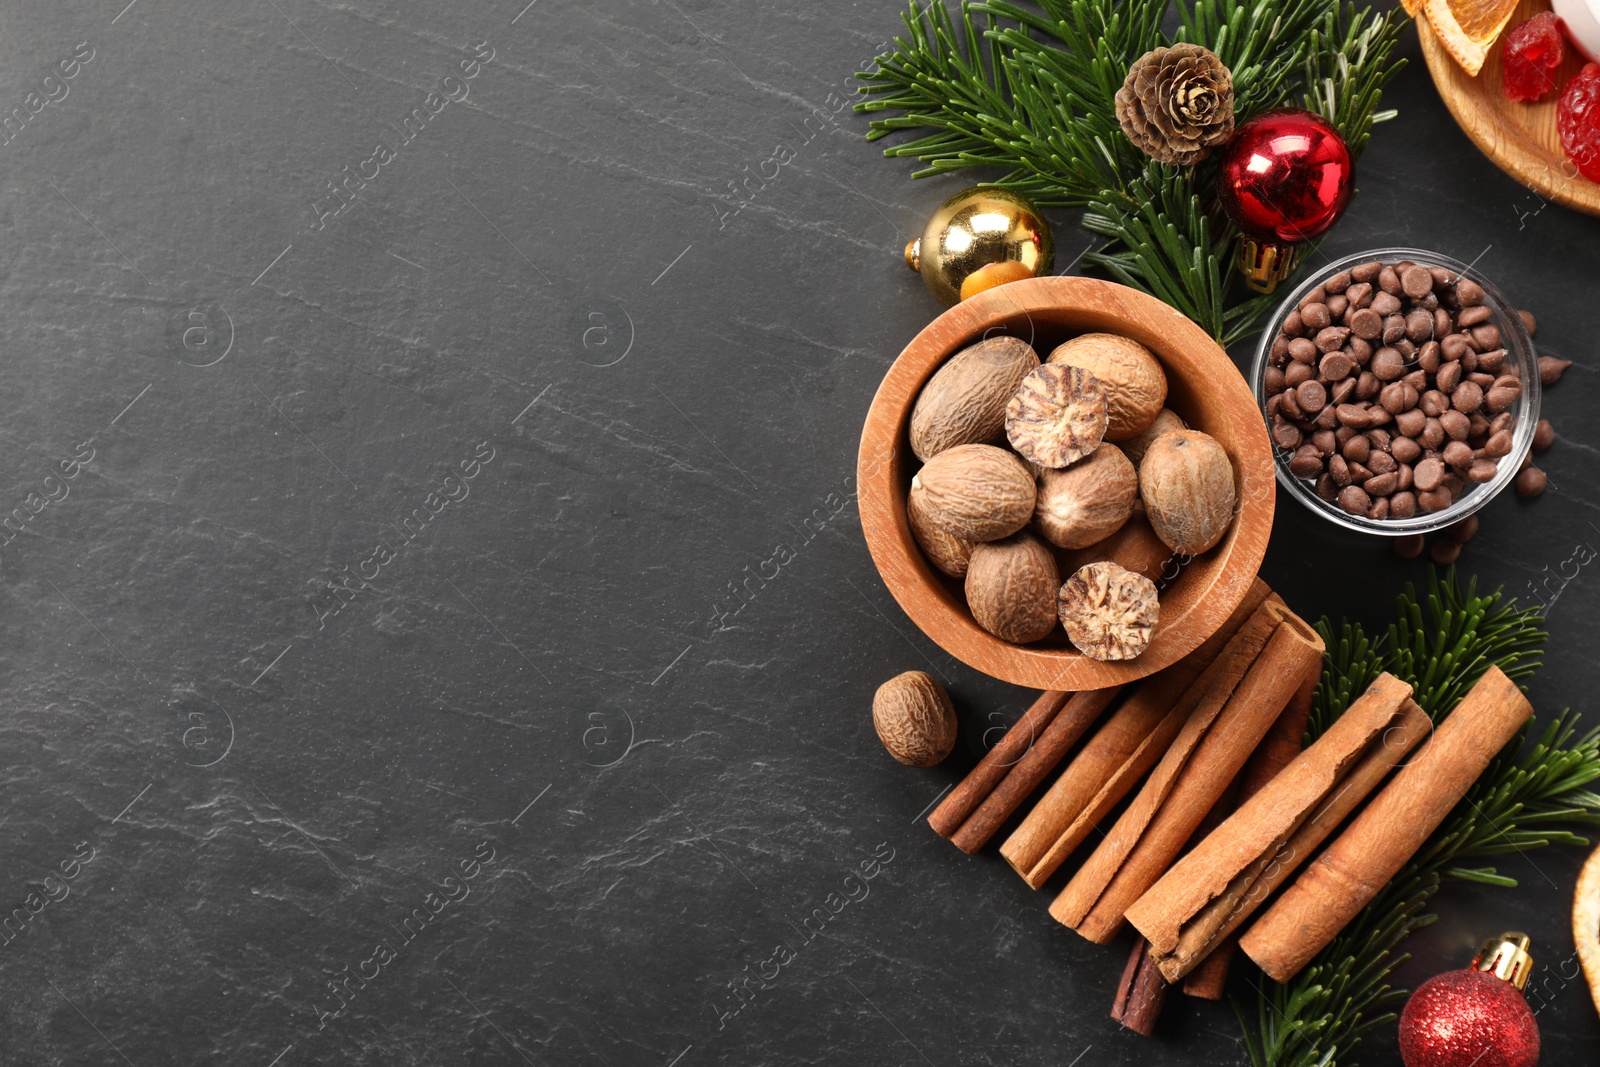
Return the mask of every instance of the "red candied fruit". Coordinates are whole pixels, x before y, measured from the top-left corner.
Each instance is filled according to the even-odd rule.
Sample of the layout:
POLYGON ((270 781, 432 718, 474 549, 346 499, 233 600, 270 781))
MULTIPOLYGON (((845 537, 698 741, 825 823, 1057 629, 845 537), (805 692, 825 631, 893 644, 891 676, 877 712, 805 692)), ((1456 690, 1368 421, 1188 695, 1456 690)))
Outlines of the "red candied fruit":
POLYGON ((1600 182, 1600 64, 1590 62, 1568 81, 1560 97, 1558 107, 1558 127, 1563 148, 1583 176, 1592 181, 1600 182))
POLYGON ((1503 94, 1509 99, 1527 102, 1538 100, 1555 87, 1554 72, 1562 62, 1564 51, 1560 19, 1551 11, 1544 11, 1522 22, 1503 38, 1503 94))

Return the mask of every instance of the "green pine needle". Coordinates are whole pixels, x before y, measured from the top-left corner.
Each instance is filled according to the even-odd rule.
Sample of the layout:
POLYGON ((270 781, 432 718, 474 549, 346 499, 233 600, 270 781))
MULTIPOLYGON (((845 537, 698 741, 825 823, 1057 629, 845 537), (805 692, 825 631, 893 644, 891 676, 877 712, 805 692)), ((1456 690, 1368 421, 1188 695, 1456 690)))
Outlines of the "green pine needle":
MULTIPOLYGON (((1391 1023, 1408 993, 1389 984, 1389 974, 1408 957, 1396 951, 1407 935, 1435 920, 1424 909, 1443 881, 1460 880, 1510 888, 1516 881, 1474 861, 1554 844, 1587 845, 1570 827, 1600 826, 1600 798, 1588 787, 1600 777, 1600 731, 1578 732, 1577 715, 1568 712, 1547 723, 1531 746, 1532 722, 1499 754, 1455 811, 1392 882, 1303 971, 1283 985, 1259 977, 1256 1019, 1239 1014, 1253 1067, 1330 1067, 1349 1062, 1362 1035, 1391 1023)), ((1410 585, 1396 601, 1396 618, 1384 640, 1372 641, 1358 624, 1343 623, 1337 631, 1325 618, 1318 626, 1328 651, 1308 730, 1308 742, 1321 734, 1385 669, 1413 685, 1417 702, 1438 722, 1453 708, 1491 664, 1518 680, 1535 672, 1546 637, 1538 611, 1518 608, 1499 592, 1479 597, 1472 582, 1462 591, 1452 572, 1430 574, 1428 596, 1420 603, 1410 585)))
POLYGON ((1376 123, 1394 114, 1377 110, 1383 88, 1404 63, 1391 59, 1403 17, 1333 0, 1175 0, 1180 29, 1170 40, 1159 29, 1174 4, 1169 0, 1041 0, 1027 5, 997 0, 960 0, 953 12, 946 0, 915 0, 903 19, 907 32, 859 78, 864 99, 856 110, 873 114, 868 139, 914 130, 916 138, 891 145, 885 155, 919 160, 918 178, 974 167, 999 171, 989 183, 1018 191, 1043 208, 1082 209, 1082 226, 1107 242, 1082 258, 1089 267, 1174 305, 1225 344, 1249 336, 1277 299, 1251 294, 1235 279, 1231 264, 1239 232, 1217 209, 1211 193, 1214 167, 1172 168, 1153 163, 1126 138, 1116 118, 1114 100, 1132 62, 1155 47, 1188 40, 1215 51, 1232 72, 1238 121, 1275 106, 1297 103, 1328 118, 1358 155, 1376 123))

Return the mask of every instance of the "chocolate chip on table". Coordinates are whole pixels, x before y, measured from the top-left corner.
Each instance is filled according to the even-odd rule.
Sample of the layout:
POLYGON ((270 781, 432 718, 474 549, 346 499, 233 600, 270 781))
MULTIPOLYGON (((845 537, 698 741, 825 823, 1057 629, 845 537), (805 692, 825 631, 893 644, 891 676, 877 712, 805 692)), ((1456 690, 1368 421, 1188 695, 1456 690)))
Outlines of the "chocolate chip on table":
POLYGON ((1480 525, 1478 516, 1471 515, 1452 524, 1441 531, 1444 537, 1460 543, 1464 543, 1472 539, 1478 531, 1480 525))
POLYGON ((1533 466, 1528 466, 1517 475, 1515 482, 1515 489, 1518 495, 1525 498, 1532 498, 1541 495, 1545 490, 1547 483, 1547 477, 1543 471, 1533 466))
POLYGON ((1542 386, 1548 386, 1554 385, 1571 365, 1571 361, 1557 357, 1549 356, 1540 356, 1537 360, 1538 372, 1542 386))
POLYGON ((1448 566, 1458 560, 1462 550, 1462 543, 1445 538, 1438 538, 1429 548, 1430 559, 1436 564, 1442 566, 1448 566))
MULTIPOLYGON (((1393 552, 1402 559, 1415 559, 1421 555, 1425 547, 1425 541, 1422 534, 1414 534, 1393 539, 1393 552)), ((1397 501, 1391 501, 1391 515, 1398 518, 1411 516, 1401 516, 1396 513, 1397 501)))
MULTIPOLYGON (((1553 427, 1549 421, 1541 418, 1536 425, 1532 440, 1532 448, 1539 453, 1547 450, 1553 445, 1555 438, 1553 427)), ((1509 435, 1507 435, 1507 451, 1509 451, 1509 435)))
POLYGON ((1537 318, 1530 312, 1518 309, 1517 313, 1523 324, 1526 331, 1531 338, 1537 331, 1537 318))

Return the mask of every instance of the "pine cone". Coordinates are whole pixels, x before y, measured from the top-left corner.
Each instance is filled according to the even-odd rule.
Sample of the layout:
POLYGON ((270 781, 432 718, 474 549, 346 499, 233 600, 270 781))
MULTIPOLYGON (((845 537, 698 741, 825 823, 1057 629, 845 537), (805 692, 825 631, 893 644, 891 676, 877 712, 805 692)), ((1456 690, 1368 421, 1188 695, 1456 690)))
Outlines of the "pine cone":
POLYGON ((1134 145, 1160 163, 1188 166, 1205 158, 1213 147, 1229 138, 1235 126, 1231 72, 1214 53, 1196 44, 1180 43, 1169 48, 1157 48, 1135 61, 1115 99, 1116 113, 1122 128, 1134 145))

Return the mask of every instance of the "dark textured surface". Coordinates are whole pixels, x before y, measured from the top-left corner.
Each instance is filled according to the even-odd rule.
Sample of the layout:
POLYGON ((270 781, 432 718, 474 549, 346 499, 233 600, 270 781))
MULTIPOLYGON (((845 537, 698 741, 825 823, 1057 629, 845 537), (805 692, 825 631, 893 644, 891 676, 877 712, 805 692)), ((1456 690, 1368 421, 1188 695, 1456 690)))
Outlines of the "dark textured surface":
MULTIPOLYGON (((52 901, 1 949, 5 1064, 991 1064, 1237 1064, 1244 1056, 1228 1009, 1178 1000, 1154 1042, 1121 1034, 1106 1014, 1126 948, 1096 949, 1060 927, 996 856, 961 857, 917 817, 1031 695, 974 675, 917 634, 874 576, 851 497, 857 428, 884 368, 936 309, 897 257, 903 240, 962 178, 912 184, 840 106, 851 76, 898 25, 898 3, 783 5, 701 0, 173 3, 11 0, 0 13, 0 102, 14 108, 82 41, 94 56, 0 153, 6 249, 0 286, 0 494, 30 520, 1 550, 4 908, 20 907, 54 870, 52 901), (959 756, 931 773, 896 766, 877 745, 866 709, 878 682, 913 667, 945 679, 965 717, 959 756), (336 218, 326 185, 436 89, 482 41, 493 55, 336 218), (739 1012, 729 983, 764 969, 767 985, 739 1012), (343 1014, 328 982, 361 971, 343 1014), (758 568, 769 576, 747 604, 732 589, 758 568)), ((1362 167, 1359 197, 1326 252, 1412 242, 1476 262, 1541 316, 1540 340, 1580 362, 1546 402, 1561 431, 1544 500, 1498 502, 1465 561, 1485 581, 1524 591, 1600 535, 1596 525, 1593 343, 1600 223, 1539 202, 1480 157, 1449 120, 1419 63, 1404 75, 1362 167)), ((1448 890, 1441 923, 1412 940, 1408 980, 1462 963, 1479 936, 1520 925, 1541 949, 1546 1063, 1592 1062, 1600 1029, 1580 982, 1562 985, 1575 850, 1505 861, 1521 890, 1448 890)), ((1284 505, 1266 575, 1300 611, 1383 619, 1399 582, 1423 574, 1284 505)), ((1541 709, 1590 703, 1596 574, 1582 568, 1553 608, 1551 662, 1532 687, 1541 709)), ((1088 239, 1060 218, 1058 263, 1068 266, 1088 239)), ((1388 1035, 1370 1041, 1366 1062, 1394 1062, 1388 1035)))

